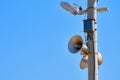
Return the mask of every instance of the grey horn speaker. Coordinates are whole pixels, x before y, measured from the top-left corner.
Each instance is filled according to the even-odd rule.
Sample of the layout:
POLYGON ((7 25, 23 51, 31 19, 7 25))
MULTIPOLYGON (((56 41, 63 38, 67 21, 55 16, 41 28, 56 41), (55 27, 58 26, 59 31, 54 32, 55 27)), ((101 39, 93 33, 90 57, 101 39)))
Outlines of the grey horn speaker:
POLYGON ((82 37, 78 35, 74 35, 76 36, 73 36, 70 40, 68 44, 68 48, 71 53, 76 53, 82 48, 83 42, 82 37))

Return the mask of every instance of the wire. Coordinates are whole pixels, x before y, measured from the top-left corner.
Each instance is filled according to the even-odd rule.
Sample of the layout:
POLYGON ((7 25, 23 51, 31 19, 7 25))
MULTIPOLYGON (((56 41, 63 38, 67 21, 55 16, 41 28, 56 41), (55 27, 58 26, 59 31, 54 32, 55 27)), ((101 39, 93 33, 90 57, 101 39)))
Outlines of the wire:
POLYGON ((84 15, 84 21, 87 17, 87 14, 84 15))
POLYGON ((89 43, 88 42, 87 37, 87 33, 84 32, 85 44, 89 43))

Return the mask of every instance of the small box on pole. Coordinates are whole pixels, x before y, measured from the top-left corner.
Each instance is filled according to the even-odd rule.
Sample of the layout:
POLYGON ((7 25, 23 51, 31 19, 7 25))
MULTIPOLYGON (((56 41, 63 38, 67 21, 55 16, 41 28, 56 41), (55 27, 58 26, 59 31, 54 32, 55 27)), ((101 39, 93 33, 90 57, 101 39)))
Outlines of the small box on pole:
POLYGON ((94 20, 90 19, 86 19, 88 20, 84 20, 84 32, 93 32, 94 30, 93 26, 94 24, 94 20))

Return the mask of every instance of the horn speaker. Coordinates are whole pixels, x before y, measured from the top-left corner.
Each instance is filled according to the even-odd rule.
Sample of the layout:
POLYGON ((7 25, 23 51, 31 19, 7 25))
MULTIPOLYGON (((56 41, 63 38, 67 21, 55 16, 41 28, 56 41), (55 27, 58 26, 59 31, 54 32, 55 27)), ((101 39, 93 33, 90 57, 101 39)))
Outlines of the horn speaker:
POLYGON ((88 67, 88 56, 83 56, 83 57, 80 63, 80 68, 83 69, 87 67, 88 67))
POLYGON ((78 35, 74 35, 76 36, 73 36, 70 40, 68 44, 68 48, 71 53, 76 53, 82 48, 83 42, 82 37, 78 35))
MULTIPOLYGON (((83 69, 88 67, 88 55, 85 56, 84 55, 80 63, 80 68, 83 69)), ((102 56, 99 52, 97 53, 98 65, 100 66, 102 63, 102 56)))
POLYGON ((101 65, 103 61, 103 59, 101 53, 98 52, 98 65, 101 65))

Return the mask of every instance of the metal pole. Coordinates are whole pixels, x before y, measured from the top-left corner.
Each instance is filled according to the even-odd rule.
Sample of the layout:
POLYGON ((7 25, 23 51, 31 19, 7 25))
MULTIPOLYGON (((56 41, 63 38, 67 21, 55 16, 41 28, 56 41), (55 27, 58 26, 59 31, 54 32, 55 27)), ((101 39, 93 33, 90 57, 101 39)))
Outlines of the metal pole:
POLYGON ((90 54, 88 56, 88 80, 98 80, 98 67, 97 54, 98 50, 97 49, 97 30, 96 19, 96 15, 97 11, 96 4, 97 0, 88 0, 87 5, 88 9, 87 20, 92 20, 93 24, 91 26, 93 30, 92 32, 87 32, 87 35, 88 43, 87 43, 90 54))
MULTIPOLYGON (((77 10, 75 6, 71 6, 69 3, 65 2, 61 2, 61 6, 65 9, 69 11, 73 14, 76 15, 80 15, 87 14, 87 20, 84 20, 84 32, 88 33, 87 34, 87 49, 85 49, 87 53, 87 54, 84 52, 83 51, 83 55, 88 55, 88 62, 87 61, 83 61, 82 59, 82 62, 83 64, 80 63, 80 68, 82 64, 82 69, 87 67, 88 65, 88 76, 88 80, 98 80, 98 58, 99 60, 98 55, 97 40, 97 22, 96 17, 97 19, 97 14, 95 13, 99 12, 103 12, 108 11, 108 8, 97 8, 96 3, 99 0, 87 0, 87 9, 85 10, 79 9, 79 11, 77 10), (86 64, 84 63, 89 63, 87 64, 89 65, 86 64)), ((70 41, 68 45, 69 47, 70 52, 75 53, 79 51, 79 50, 82 51, 82 49, 80 48, 84 48, 83 45, 83 43, 80 36, 79 35, 79 39, 78 40, 78 36, 74 36, 70 41), (78 45, 83 47, 76 47, 75 47, 75 45, 78 45)), ((102 63, 102 59, 101 57, 101 61, 102 63)), ((101 64, 100 62, 99 65, 101 64)), ((79 8, 81 8, 80 6, 79 8)))

